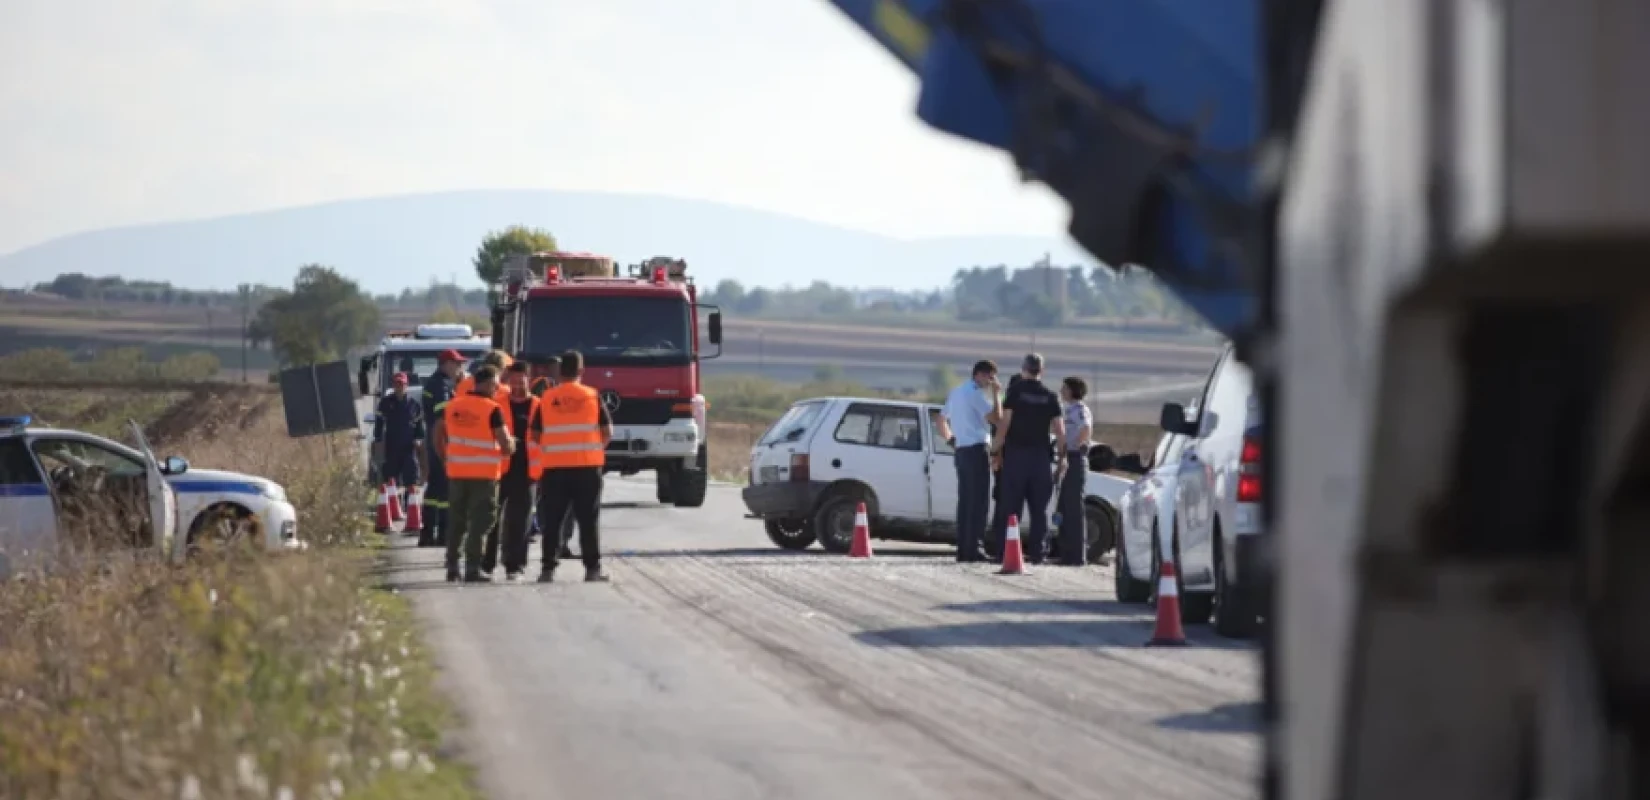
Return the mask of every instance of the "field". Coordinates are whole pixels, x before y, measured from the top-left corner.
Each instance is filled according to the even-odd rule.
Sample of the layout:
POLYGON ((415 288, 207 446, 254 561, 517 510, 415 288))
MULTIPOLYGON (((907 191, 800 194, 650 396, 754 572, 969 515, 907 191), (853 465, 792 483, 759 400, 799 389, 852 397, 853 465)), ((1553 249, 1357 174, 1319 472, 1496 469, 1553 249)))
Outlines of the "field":
POLYGON ((471 798, 470 775, 441 756, 447 713, 432 689, 432 671, 400 596, 375 589, 378 538, 367 531, 353 447, 285 437, 279 398, 268 387, 224 385, 146 389, 138 386, 19 388, 13 380, 0 390, 0 413, 32 412, 43 422, 117 436, 128 417, 141 422, 158 455, 183 455, 196 467, 243 471, 279 481, 301 513, 300 532, 310 549, 277 556, 237 549, 208 550, 180 567, 120 554, 97 523, 63 534, 78 547, 55 570, 0 583, 0 780, 0 797, 121 798, 239 797, 471 798))
MULTIPOLYGON (((823 364, 838 367, 843 376, 867 386, 889 390, 925 389, 936 366, 960 373, 979 358, 991 358, 1010 370, 1028 350, 1043 353, 1052 375, 1081 374, 1097 391, 1137 391, 1157 384, 1181 385, 1205 376, 1219 350, 1208 338, 1067 328, 1036 332, 998 328, 939 329, 930 327, 749 319, 727 315, 722 355, 702 362, 706 376, 756 375, 794 384, 811 380, 823 364)), ((114 346, 143 346, 154 360, 180 352, 207 350, 220 359, 223 377, 240 377, 239 317, 229 311, 130 304, 83 307, 31 297, 24 300, 0 300, 0 353, 35 347, 59 347, 75 352, 114 346)), ((1154 420, 1158 396, 1116 411, 1134 421, 1154 420)), ((386 315, 385 324, 402 328, 424 320, 420 313, 398 312, 386 315)), ((249 371, 260 374, 274 365, 266 351, 252 351, 248 357, 249 371)))

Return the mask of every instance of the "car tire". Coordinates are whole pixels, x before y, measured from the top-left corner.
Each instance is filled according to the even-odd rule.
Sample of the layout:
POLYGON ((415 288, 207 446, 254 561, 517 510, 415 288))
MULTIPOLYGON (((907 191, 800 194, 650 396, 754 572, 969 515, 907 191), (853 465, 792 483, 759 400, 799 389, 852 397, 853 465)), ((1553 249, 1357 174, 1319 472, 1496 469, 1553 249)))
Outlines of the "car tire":
POLYGON ((1084 508, 1085 522, 1085 533, 1087 540, 1087 561, 1091 564, 1099 564, 1103 556, 1115 546, 1117 541, 1117 527, 1113 518, 1102 506, 1086 503, 1084 508))
POLYGON ((675 468, 671 477, 672 501, 675 506, 681 508, 697 508, 703 506, 708 491, 707 448, 702 444, 699 449, 694 469, 675 468))
POLYGON ((192 521, 186 540, 186 552, 192 557, 210 549, 222 550, 236 547, 261 546, 264 532, 258 518, 242 507, 228 504, 218 504, 202 512, 192 521))
POLYGON ((1130 604, 1142 604, 1148 602, 1152 595, 1152 582, 1133 579, 1125 542, 1118 541, 1117 556, 1114 562, 1114 591, 1119 602, 1130 604))
POLYGON ((804 551, 815 542, 816 538, 809 525, 801 520, 783 520, 769 519, 764 521, 764 528, 771 541, 780 548, 792 551, 804 551))
POLYGON ((1236 639, 1251 639, 1257 632, 1259 621, 1256 605, 1252 600, 1253 593, 1242 586, 1234 586, 1227 578, 1223 537, 1217 524, 1215 531, 1214 548, 1214 565, 1216 588, 1214 595, 1213 626, 1216 633, 1224 637, 1236 639))
POLYGON ((814 512, 812 530, 819 543, 828 553, 845 554, 849 552, 852 545, 854 522, 858 504, 864 500, 860 492, 852 490, 840 490, 829 495, 821 501, 814 512))

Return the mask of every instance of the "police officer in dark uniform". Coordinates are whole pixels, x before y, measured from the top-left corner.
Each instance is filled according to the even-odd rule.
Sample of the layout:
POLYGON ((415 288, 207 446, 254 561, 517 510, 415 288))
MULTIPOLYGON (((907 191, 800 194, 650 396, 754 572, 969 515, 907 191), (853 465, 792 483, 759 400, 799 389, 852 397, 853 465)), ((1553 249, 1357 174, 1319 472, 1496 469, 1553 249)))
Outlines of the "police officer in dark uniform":
MULTIPOLYGON (((1062 408, 1058 396, 1041 382, 1044 361, 1038 354, 1028 354, 1022 363, 1021 380, 1008 388, 1003 405, 1003 417, 994 440, 994 453, 1000 453, 1003 461, 1000 505, 1012 515, 1024 506, 1029 520, 1029 532, 1023 532, 1021 537, 1025 560, 1034 564, 1043 563, 1049 528, 1048 510, 1054 490, 1050 435, 1063 440, 1062 408)), ((1057 459, 1063 460, 1066 450, 1062 447, 1055 452, 1057 459)))
POLYGON ((423 444, 425 437, 421 400, 408 395, 409 378, 405 371, 394 375, 391 381, 392 388, 379 400, 374 423, 373 448, 380 465, 379 475, 385 480, 396 480, 399 492, 408 492, 423 480, 423 444))
MULTIPOLYGON (((444 546, 448 525, 448 482, 444 464, 435 448, 433 437, 428 437, 425 460, 428 475, 424 498, 424 526, 418 541, 420 547, 444 546)), ((437 371, 424 382, 422 389, 422 418, 433 421, 441 419, 447 403, 455 396, 457 381, 467 360, 463 355, 454 350, 446 350, 438 358, 437 371)))

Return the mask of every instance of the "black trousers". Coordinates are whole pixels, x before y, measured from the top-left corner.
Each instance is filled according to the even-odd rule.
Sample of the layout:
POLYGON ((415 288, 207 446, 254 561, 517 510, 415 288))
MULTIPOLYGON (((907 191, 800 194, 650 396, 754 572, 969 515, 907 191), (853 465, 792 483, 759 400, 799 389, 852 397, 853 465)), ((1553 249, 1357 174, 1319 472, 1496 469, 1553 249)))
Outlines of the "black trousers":
POLYGON ((501 563, 507 572, 524 570, 528 562, 527 540, 532 518, 536 487, 523 468, 519 473, 513 469, 499 481, 498 504, 499 512, 487 536, 482 559, 482 570, 488 572, 501 563))
POLYGON ((1002 509, 1006 528, 1006 515, 1016 515, 1024 507, 1029 525, 1022 519, 1020 528, 1024 559, 1030 563, 1043 563, 1048 535, 1048 509, 1053 496, 1054 484, 1048 448, 1041 446, 1005 446, 1001 497, 999 505, 1002 509))
POLYGON ((579 537, 579 554, 587 570, 599 570, 601 559, 598 520, 604 480, 601 467, 578 467, 545 470, 539 484, 539 518, 547 524, 541 525, 541 548, 543 569, 554 570, 559 564, 563 530, 560 525, 552 528, 549 522, 563 520, 570 511, 577 526, 579 537))

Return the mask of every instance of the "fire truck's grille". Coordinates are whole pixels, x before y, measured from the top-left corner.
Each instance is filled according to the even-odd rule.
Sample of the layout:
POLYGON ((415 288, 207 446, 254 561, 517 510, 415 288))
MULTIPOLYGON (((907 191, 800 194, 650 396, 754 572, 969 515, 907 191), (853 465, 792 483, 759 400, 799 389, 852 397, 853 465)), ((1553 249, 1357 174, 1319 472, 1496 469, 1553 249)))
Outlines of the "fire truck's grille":
POLYGON ((612 413, 614 425, 664 425, 670 420, 672 406, 678 401, 673 398, 623 398, 617 410, 612 413))

